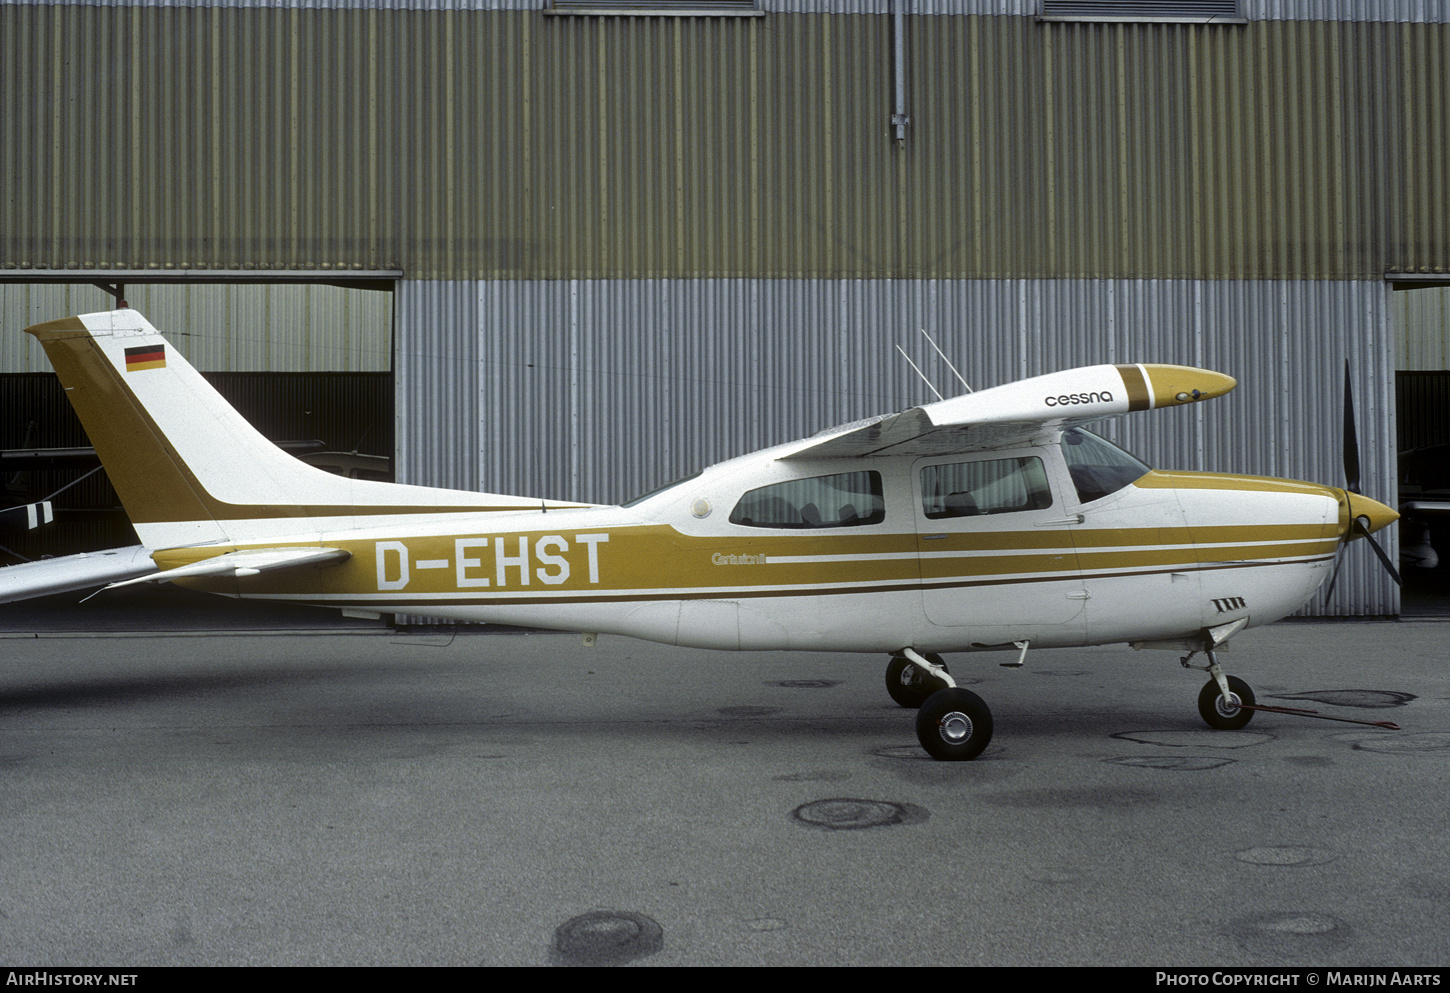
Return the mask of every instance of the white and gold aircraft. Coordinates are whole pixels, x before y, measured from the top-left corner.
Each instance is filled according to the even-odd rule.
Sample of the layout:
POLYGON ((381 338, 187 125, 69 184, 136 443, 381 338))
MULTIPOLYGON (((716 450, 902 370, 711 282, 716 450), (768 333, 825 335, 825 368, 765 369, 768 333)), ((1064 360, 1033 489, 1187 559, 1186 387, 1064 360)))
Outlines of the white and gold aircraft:
POLYGON ((1349 490, 1283 479, 1155 470, 1079 425, 1115 415, 1198 402, 1231 391, 1236 380, 1220 373, 1173 365, 1101 365, 1054 373, 862 421, 719 464, 622 506, 598 506, 342 478, 308 466, 272 445, 243 419, 138 312, 122 310, 62 319, 26 329, 42 342, 144 546, 0 569, 0 602, 89 585, 171 581, 221 595, 583 632, 587 643, 600 632, 707 649, 867 652, 888 655, 887 687, 895 701, 918 710, 918 739, 936 759, 973 759, 992 736, 991 713, 979 697, 955 684, 940 654, 1014 649, 1020 666, 1028 648, 1119 644, 1180 650, 1210 677, 1199 697, 1200 714, 1215 728, 1241 728, 1253 714, 1254 694, 1218 666, 1213 651, 1242 629, 1275 621, 1304 604, 1332 571, 1342 544, 1394 522, 1396 511, 1349 490))

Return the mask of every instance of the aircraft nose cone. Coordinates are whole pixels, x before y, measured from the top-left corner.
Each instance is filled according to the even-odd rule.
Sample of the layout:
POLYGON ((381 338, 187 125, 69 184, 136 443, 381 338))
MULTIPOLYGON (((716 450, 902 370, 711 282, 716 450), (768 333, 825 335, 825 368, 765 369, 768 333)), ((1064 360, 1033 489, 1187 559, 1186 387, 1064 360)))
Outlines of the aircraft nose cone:
POLYGON ((1376 501, 1358 494, 1346 493, 1352 518, 1368 518, 1368 532, 1374 533, 1395 522, 1400 516, 1396 510, 1376 501))

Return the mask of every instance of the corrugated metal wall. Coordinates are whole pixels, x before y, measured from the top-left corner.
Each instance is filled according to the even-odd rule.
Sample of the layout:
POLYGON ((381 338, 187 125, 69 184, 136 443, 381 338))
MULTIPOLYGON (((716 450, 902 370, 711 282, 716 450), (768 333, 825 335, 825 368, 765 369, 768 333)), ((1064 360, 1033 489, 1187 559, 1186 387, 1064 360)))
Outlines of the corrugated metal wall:
MULTIPOLYGON (((1366 493, 1394 500, 1394 355, 1388 330, 1389 290, 1383 282, 1273 281, 878 281, 848 280, 601 281, 579 280, 399 284, 398 375, 402 480, 598 502, 618 502, 704 465, 857 418, 929 401, 931 394, 894 351, 899 342, 948 394, 952 378, 917 330, 930 332, 977 389, 1060 368, 1103 362, 1176 362, 1224 370, 1240 379, 1238 390, 1215 404, 1107 421, 1105 432, 1160 467, 1263 474, 1342 484, 1340 437, 1343 360, 1353 367, 1366 493), (435 331, 477 320, 476 343, 435 331)), ((1339 582, 1334 612, 1378 615, 1398 612, 1398 592, 1367 557, 1356 555, 1339 582)))
POLYGON ((0 6, 0 185, 27 193, 0 201, 0 267, 401 268, 409 278, 1379 278, 1386 270, 1450 272, 1450 24, 1268 20, 1235 25, 1041 23, 1028 16, 908 18, 909 138, 900 149, 891 138, 891 18, 881 15, 778 14, 749 18, 585 18, 511 12, 0 6))
POLYGON ((501 433, 532 435, 532 418, 527 410, 510 414, 516 427, 506 429, 483 416, 479 376, 479 293, 476 283, 451 281, 406 281, 397 284, 394 335, 396 427, 395 477, 398 481, 453 488, 487 490, 487 482, 479 471, 480 444, 490 444, 501 433))
MULTIPOLYGON (((317 285, 127 285, 127 302, 168 333, 199 370, 221 372, 391 372, 391 293, 317 285)), ((49 372, 51 367, 35 339, 21 332, 25 327, 64 316, 112 309, 114 298, 97 287, 86 284, 0 284, 0 373, 49 372)))

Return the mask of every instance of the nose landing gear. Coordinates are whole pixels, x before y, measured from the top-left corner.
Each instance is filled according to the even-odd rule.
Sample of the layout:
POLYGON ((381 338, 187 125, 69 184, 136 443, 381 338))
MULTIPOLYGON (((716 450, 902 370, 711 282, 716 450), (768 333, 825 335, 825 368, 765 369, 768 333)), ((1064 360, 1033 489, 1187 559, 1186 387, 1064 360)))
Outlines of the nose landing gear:
POLYGON ((1199 713, 1209 726, 1219 730, 1238 730, 1247 725, 1252 718, 1255 696, 1247 683, 1236 677, 1226 677, 1228 692, 1226 696, 1216 679, 1209 680, 1200 691, 1198 702, 1199 713))
POLYGON ((1209 666, 1194 666, 1189 663, 1193 653, 1179 660, 1184 667, 1208 672, 1211 677, 1201 690, 1198 699, 1199 714, 1209 726, 1218 730, 1237 730, 1246 726, 1253 717, 1255 701, 1254 693, 1247 683, 1236 677, 1226 676, 1217 662, 1213 651, 1209 649, 1206 653, 1209 661, 1209 666))

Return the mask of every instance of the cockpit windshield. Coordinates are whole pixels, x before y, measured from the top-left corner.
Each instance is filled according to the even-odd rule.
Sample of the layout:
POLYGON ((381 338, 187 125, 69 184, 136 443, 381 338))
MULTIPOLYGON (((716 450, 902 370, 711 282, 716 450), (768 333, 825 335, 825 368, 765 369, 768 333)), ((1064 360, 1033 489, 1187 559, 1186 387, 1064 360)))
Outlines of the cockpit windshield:
POLYGON ((1063 433, 1062 448, 1074 486, 1082 503, 1087 503, 1105 497, 1129 485, 1150 471, 1150 467, 1129 453, 1103 438, 1082 428, 1072 428, 1063 433))
POLYGON ((622 504, 623 507, 633 507, 669 490, 695 479, 702 475, 704 470, 700 469, 686 476, 651 490, 622 504))

